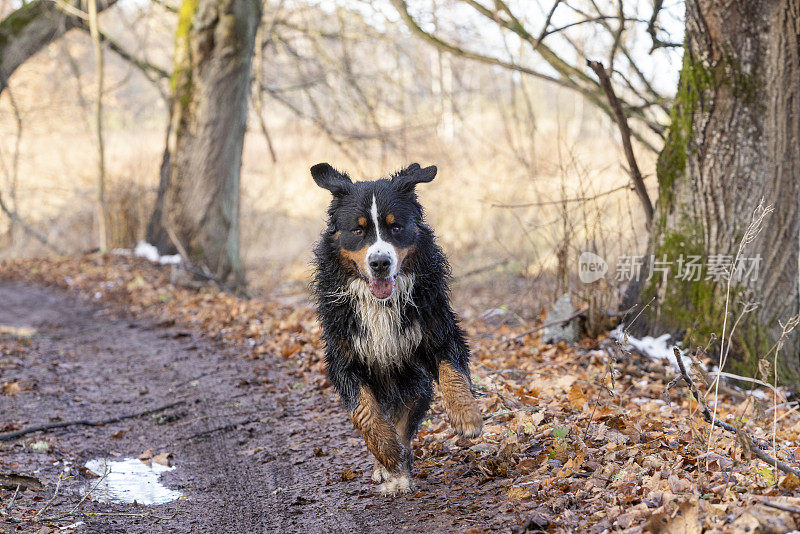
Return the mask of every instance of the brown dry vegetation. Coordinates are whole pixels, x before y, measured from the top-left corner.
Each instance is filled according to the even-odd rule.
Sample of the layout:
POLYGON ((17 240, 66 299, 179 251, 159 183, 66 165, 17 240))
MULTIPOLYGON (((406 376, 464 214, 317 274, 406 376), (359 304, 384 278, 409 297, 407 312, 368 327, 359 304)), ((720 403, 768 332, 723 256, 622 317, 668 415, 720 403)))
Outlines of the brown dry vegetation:
MULTIPOLYGON (((286 280, 306 281, 310 246, 320 230, 328 193, 315 187, 308 174, 309 165, 326 160, 360 177, 381 177, 412 161, 439 165, 438 179, 419 191, 429 218, 454 265, 455 275, 491 267, 471 282, 495 284, 497 277, 525 287, 528 298, 496 305, 512 305, 528 316, 569 288, 579 252, 588 248, 612 258, 645 242, 636 198, 623 187, 628 184, 614 125, 573 93, 456 58, 451 59, 456 85, 451 94, 440 95, 429 88, 439 83, 433 62, 442 60, 437 53, 397 33, 404 66, 420 79, 408 83, 389 78, 377 80, 356 57, 352 66, 367 95, 355 95, 347 81, 333 79, 334 97, 292 90, 264 95, 264 119, 278 160, 273 163, 254 110, 245 143, 242 179, 242 250, 252 285, 267 288, 286 280), (408 101, 405 115, 399 115, 395 105, 374 101, 414 90, 426 92, 419 99, 408 101), (317 126, 318 118, 300 119, 285 103, 307 114, 318 108, 330 114, 327 134, 317 126), (592 202, 559 201, 586 198, 616 190, 592 202), (455 115, 442 115, 442 106, 452 106, 455 115), (497 206, 545 203, 519 208, 497 206), (372 119, 368 110, 380 104, 372 119)), ((3 185, 12 205, 29 223, 65 252, 83 252, 93 248, 96 147, 88 117, 95 78, 88 35, 73 32, 21 68, 0 100, 0 154, 4 167, 3 185), (16 112, 23 121, 18 154, 16 112)), ((106 154, 113 246, 130 248, 142 237, 154 198, 163 147, 166 112, 163 81, 154 86, 137 70, 107 51, 106 154)), ((120 9, 100 17, 105 30, 155 64, 167 65, 172 27, 159 9, 145 7, 120 9)), ((266 49, 263 60, 265 87, 299 86, 322 66, 341 69, 337 44, 291 32, 288 38, 301 54, 317 54, 296 66, 286 48, 266 49)), ((47 254, 52 251, 3 219, 0 223, 4 258, 47 254)), ((373 46, 391 46, 356 18, 348 29, 368 35, 351 40, 352 54, 365 54, 373 46)), ((305 26, 337 24, 335 17, 300 8, 292 20, 305 26)), ((641 161, 651 187, 654 158, 644 153, 641 161)))
MULTIPOLYGON (((472 370, 485 420, 484 434, 477 440, 458 439, 445 421, 442 403, 437 402, 414 443, 415 473, 421 489, 407 499, 453 517, 458 525, 465 517, 478 530, 521 531, 543 529, 559 532, 783 532, 796 529, 797 512, 775 510, 771 504, 797 511, 800 506, 800 480, 753 457, 751 448, 733 434, 710 430, 684 385, 667 385, 676 375, 669 366, 626 351, 607 337, 582 339, 575 347, 541 344, 535 334, 508 345, 497 345, 521 330, 498 321, 475 318, 464 321, 474 350, 472 370)), ((192 288, 171 282, 170 269, 123 257, 92 255, 80 259, 24 260, 3 263, 4 278, 61 287, 87 299, 111 303, 140 318, 174 323, 238 349, 240 356, 271 369, 278 362, 287 362, 293 378, 315 389, 331 390, 325 377, 319 328, 302 292, 245 301, 210 287, 192 288)), ((764 402, 752 394, 721 388, 716 414, 751 436, 768 452, 791 464, 797 459, 800 418, 796 408, 773 404, 769 391, 764 402)), ((338 472, 327 473, 340 484, 369 484, 366 451, 360 459, 349 458, 338 472)), ((255 376, 244 379, 253 387, 271 389, 274 385, 255 376)), ((701 389, 714 401, 713 389, 701 382, 701 389)), ((9 430, 26 422, 4 421, 9 430)), ((33 394, 16 389, 11 394, 33 394)))

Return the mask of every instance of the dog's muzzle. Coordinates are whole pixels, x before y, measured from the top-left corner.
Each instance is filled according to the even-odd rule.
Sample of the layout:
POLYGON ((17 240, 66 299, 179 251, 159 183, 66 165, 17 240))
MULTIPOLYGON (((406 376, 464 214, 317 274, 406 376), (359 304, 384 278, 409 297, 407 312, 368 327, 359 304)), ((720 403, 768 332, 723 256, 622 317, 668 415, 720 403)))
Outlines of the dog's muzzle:
POLYGON ((369 288, 373 295, 379 299, 385 299, 391 296, 394 290, 395 280, 396 275, 392 274, 393 268, 392 259, 389 255, 377 253, 369 256, 367 260, 370 274, 368 282, 369 288))

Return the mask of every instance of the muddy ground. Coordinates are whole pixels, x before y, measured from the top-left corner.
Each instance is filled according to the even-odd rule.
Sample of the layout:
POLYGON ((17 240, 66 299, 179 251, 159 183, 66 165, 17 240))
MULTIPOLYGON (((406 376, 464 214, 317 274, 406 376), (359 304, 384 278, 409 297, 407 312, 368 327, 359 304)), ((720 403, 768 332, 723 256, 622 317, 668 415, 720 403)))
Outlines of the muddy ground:
MULTIPOLYGON (((416 479, 416 494, 391 500, 377 495, 369 478, 370 461, 362 441, 331 391, 293 380, 289 363, 274 358, 268 366, 244 357, 230 346, 226 347, 167 322, 150 322, 126 316, 126 311, 79 299, 61 290, 0 281, 0 325, 35 328, 37 333, 26 341, 7 335, 1 340, 3 381, 22 385, 21 392, 0 396, 0 411, 18 427, 57 421, 104 418, 137 412, 175 402, 180 404, 164 411, 103 426, 75 426, 51 430, 0 443, 0 471, 32 474, 49 485, 41 492, 22 492, 6 518, 5 531, 49 532, 71 524, 70 532, 212 532, 216 533, 301 532, 305 534, 329 532, 463 532, 477 526, 509 531, 500 517, 487 517, 480 506, 449 506, 448 494, 464 493, 459 485, 416 479), (95 479, 78 469, 89 459, 137 457, 147 450, 174 455, 176 469, 161 475, 166 487, 181 491, 186 498, 155 506, 84 501, 76 514, 51 523, 12 523, 14 517, 28 516, 51 498, 60 470, 70 475, 43 517, 71 511, 95 479), (36 442, 46 441, 48 450, 31 446, 36 442)), ((2 507, 9 505, 7 489, 2 507)))

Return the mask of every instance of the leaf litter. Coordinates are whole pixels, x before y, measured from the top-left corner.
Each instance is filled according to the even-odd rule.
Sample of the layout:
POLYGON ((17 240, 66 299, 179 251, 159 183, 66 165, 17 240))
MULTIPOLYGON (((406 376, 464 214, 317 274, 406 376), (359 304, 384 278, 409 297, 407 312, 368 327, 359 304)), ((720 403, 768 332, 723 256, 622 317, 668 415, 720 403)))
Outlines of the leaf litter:
MULTIPOLYGON (((475 531, 632 532, 787 532, 800 525, 800 481, 753 457, 737 436, 717 430, 709 443, 709 429, 683 384, 667 388, 676 375, 668 360, 656 361, 625 349, 608 335, 582 340, 574 346, 541 344, 538 332, 515 339, 524 328, 490 325, 480 317, 464 323, 473 348, 472 375, 485 419, 484 435, 474 441, 457 437, 447 424, 440 401, 435 402, 414 443, 415 477, 424 483, 410 499, 429 499, 433 508, 475 516, 475 531)), ((320 327, 306 298, 263 298, 244 300, 211 286, 187 287, 171 282, 171 268, 125 256, 91 255, 87 257, 9 261, 2 264, 2 277, 69 289, 92 300, 101 300, 125 307, 131 313, 186 328, 243 349, 246 355, 267 367, 276 358, 291 362, 291 377, 298 384, 325 390, 332 387, 325 377, 320 327)), ((723 386, 717 399, 707 392, 708 400, 716 405, 717 417, 743 430, 766 447, 777 446, 770 454, 792 466, 800 466, 800 413, 789 403, 776 407, 762 399, 772 399, 772 393, 757 395, 723 386)), ((368 467, 355 464, 332 475, 337 483, 368 482, 368 467)), ((242 378, 243 385, 269 387, 266 378, 258 374, 242 378)), ((6 351, 25 350, 25 338, 16 338, 6 351)), ((0 421, 2 427, 13 428, 15 421, 0 421)), ((308 455, 324 454, 309 445, 308 455)))

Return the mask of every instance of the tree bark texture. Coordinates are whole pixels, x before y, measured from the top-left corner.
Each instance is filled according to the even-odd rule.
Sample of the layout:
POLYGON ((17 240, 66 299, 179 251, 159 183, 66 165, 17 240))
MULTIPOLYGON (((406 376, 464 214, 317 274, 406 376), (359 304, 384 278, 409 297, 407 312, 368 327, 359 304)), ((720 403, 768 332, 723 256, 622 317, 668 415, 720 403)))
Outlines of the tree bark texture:
POLYGON ((250 84, 250 68, 257 25, 260 19, 261 4, 255 0, 184 0, 180 9, 171 86, 171 115, 156 205, 148 227, 147 238, 163 253, 179 251, 189 261, 223 282, 231 281, 237 286, 244 283, 239 240, 239 209, 241 160, 247 113, 247 96, 250 84))
MULTIPOLYGON (((760 199, 775 209, 765 220, 761 233, 744 250, 744 258, 762 257, 756 279, 732 280, 726 329, 728 335, 748 303, 758 303, 758 309, 743 316, 733 332, 729 369, 754 377, 759 362, 781 336, 781 324, 800 312, 798 289, 798 254, 800 250, 800 35, 800 0, 688 0, 686 7, 686 37, 683 63, 668 138, 657 165, 659 192, 650 249, 656 260, 676 261, 680 256, 700 255, 707 267, 716 255, 735 256, 760 199)), ((727 281, 709 279, 705 268, 699 281, 687 281, 653 270, 651 279, 645 283, 640 301, 647 303, 655 299, 645 315, 645 328, 652 333, 671 332, 692 340, 694 345, 706 345, 711 334, 722 335, 727 281)), ((800 365, 800 337, 797 330, 785 337, 778 367, 782 380, 797 384, 800 365)))

